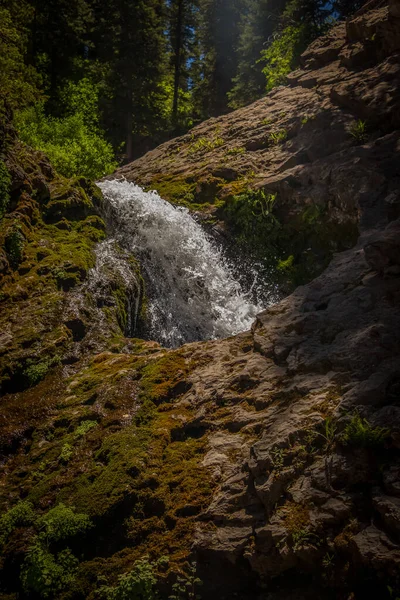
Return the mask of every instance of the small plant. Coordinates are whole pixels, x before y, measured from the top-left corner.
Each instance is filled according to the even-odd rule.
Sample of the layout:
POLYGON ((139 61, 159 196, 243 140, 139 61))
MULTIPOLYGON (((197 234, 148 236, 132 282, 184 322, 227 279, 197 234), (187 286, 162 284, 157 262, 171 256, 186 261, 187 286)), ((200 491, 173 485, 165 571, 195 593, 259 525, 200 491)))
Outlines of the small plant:
POLYGON ((279 472, 283 467, 284 466, 284 462, 285 452, 283 448, 276 448, 271 451, 271 456, 273 468, 279 472))
POLYGON ((11 230, 7 234, 5 240, 5 248, 8 259, 10 264, 15 270, 22 261, 24 247, 24 243, 25 239, 22 233, 20 224, 15 224, 11 230))
POLYGON ((188 154, 194 154, 200 152, 207 152, 212 150, 224 144, 224 140, 217 134, 213 139, 209 139, 205 137, 201 137, 195 142, 190 145, 188 149, 188 154))
POLYGON ((246 153, 246 148, 244 147, 236 147, 229 149, 227 152, 228 155, 241 155, 246 153))
POLYGON ((28 595, 33 592, 42 598, 56 598, 67 586, 71 586, 74 580, 79 561, 72 553, 69 548, 59 549, 60 543, 79 534, 83 534, 92 527, 92 522, 86 514, 75 513, 73 508, 59 504, 40 517, 35 519, 34 524, 37 534, 34 538, 32 544, 27 553, 21 569, 21 584, 28 595), (51 549, 54 543, 59 550, 56 555, 51 549))
POLYGON ((277 265, 277 269, 280 273, 288 275, 293 269, 294 259, 294 255, 290 255, 286 260, 281 259, 283 260, 278 261, 277 265))
POLYGON ((269 135, 269 140, 272 145, 277 145, 284 142, 287 138, 288 135, 286 130, 282 129, 275 132, 271 132, 269 135))
POLYGON ((43 361, 32 365, 26 368, 24 372, 25 377, 28 379, 30 386, 33 386, 40 382, 45 376, 49 369, 49 365, 47 361, 43 361))
POLYGON ((307 528, 296 529, 293 533, 292 531, 293 548, 295 551, 310 543, 311 543, 313 535, 311 533, 307 528))
POLYGON ((27 366, 24 371, 23 374, 27 381, 30 387, 35 385, 45 378, 46 375, 50 368, 60 363, 59 355, 54 357, 45 359, 37 363, 32 363, 31 361, 27 361, 27 366))
POLYGON ((58 542, 74 536, 78 534, 82 534, 93 526, 91 520, 86 514, 80 513, 75 513, 73 508, 60 503, 49 511, 36 522, 39 530, 39 538, 47 543, 54 542, 58 542))
POLYGON ((71 445, 72 444, 66 443, 62 446, 61 452, 59 457, 59 461, 65 464, 67 464, 71 458, 73 453, 73 449, 71 445))
POLYGON ((365 142, 367 138, 367 126, 365 121, 361 120, 357 120, 357 121, 353 123, 350 129, 350 133, 357 143, 361 144, 365 142))
POLYGON ((65 588, 73 583, 75 574, 78 564, 78 560, 74 557, 69 549, 62 550, 56 557, 38 542, 29 549, 25 560, 21 570, 21 582, 24 589, 27 594, 33 592, 45 599, 59 597, 60 592, 65 588))
POLYGON ((324 556, 322 562, 322 564, 325 569, 329 569, 333 567, 334 563, 334 554, 332 553, 327 552, 324 556))
POLYGON ((345 444, 358 447, 371 447, 371 448, 383 446, 389 434, 389 430, 381 427, 372 427, 370 423, 365 419, 364 419, 357 413, 347 425, 342 436, 342 440, 345 444))
POLYGON ((4 162, 0 159, 0 219, 2 218, 7 209, 10 197, 11 178, 8 170, 4 162))
POLYGON ((189 567, 188 573, 185 573, 184 576, 178 576, 176 583, 172 585, 173 594, 169 596, 169 600, 201 600, 201 596, 198 592, 198 587, 202 585, 202 581, 197 575, 197 562, 192 562, 189 567))
POLYGON ((272 119, 268 118, 266 118, 262 120, 262 124, 265 126, 267 126, 271 124, 272 123, 272 119))
POLYGON ((309 115, 304 115, 301 119, 301 123, 303 126, 305 125, 310 121, 311 121, 315 119, 315 115, 313 114, 309 115))
POLYGON ((85 436, 91 429, 95 428, 98 424, 96 421, 88 420, 84 421, 82 421, 82 422, 77 428, 74 433, 74 436, 78 438, 81 437, 85 436))
POLYGON ((36 515, 34 511, 33 506, 29 501, 21 501, 13 507, 0 518, 0 545, 5 543, 12 532, 16 527, 23 526, 28 526, 34 523, 36 519, 36 515))
POLYGON ((100 590, 102 597, 108 600, 156 600, 156 593, 154 589, 157 581, 154 572, 154 565, 145 557, 136 561, 131 572, 119 576, 118 583, 115 587, 104 587, 100 590))

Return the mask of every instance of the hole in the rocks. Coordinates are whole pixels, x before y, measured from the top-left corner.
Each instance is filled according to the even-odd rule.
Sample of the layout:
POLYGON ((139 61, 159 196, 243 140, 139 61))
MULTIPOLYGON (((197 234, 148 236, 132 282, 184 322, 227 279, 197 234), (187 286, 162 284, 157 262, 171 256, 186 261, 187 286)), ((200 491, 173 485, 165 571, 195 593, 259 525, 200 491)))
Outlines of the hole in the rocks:
POLYGON ((125 303, 121 325, 128 337, 139 337, 156 341, 166 347, 176 347, 189 342, 228 337, 249 329, 258 313, 278 298, 277 288, 265 272, 261 272, 259 266, 248 260, 238 258, 238 251, 228 250, 223 238, 218 232, 208 232, 185 208, 172 206, 153 192, 144 192, 140 187, 125 181, 108 181, 100 183, 105 199, 105 214, 111 238, 98 245, 97 253, 99 269, 108 261, 117 277, 124 279, 125 303), (141 314, 141 292, 135 284, 132 274, 132 262, 133 256, 139 261, 146 288, 146 315, 141 314), (116 246, 123 250, 115 251, 116 246))
POLYGON ((74 342, 81 341, 85 337, 86 333, 86 327, 81 319, 73 319, 65 322, 66 327, 71 331, 74 342))
POLYGON ((173 442, 180 441, 184 441, 190 438, 193 439, 199 439, 204 436, 206 431, 206 427, 199 424, 194 423, 192 424, 188 424, 183 427, 178 427, 171 430, 171 439, 173 442))

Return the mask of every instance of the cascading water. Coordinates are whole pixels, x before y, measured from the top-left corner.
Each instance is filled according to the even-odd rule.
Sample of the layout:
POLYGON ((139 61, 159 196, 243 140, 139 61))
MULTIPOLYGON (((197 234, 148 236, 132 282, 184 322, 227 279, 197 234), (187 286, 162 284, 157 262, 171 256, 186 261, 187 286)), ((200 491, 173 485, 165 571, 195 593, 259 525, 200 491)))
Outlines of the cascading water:
MULTIPOLYGON (((145 192, 138 186, 123 180, 113 180, 99 183, 106 201, 106 215, 111 235, 123 249, 130 252, 139 259, 146 282, 150 325, 147 336, 169 347, 175 347, 187 342, 226 337, 249 329, 257 313, 265 307, 250 299, 233 275, 232 268, 219 247, 185 208, 173 206, 164 200, 155 192, 145 192)), ((98 246, 98 254, 106 251, 110 247, 104 244, 98 246)))

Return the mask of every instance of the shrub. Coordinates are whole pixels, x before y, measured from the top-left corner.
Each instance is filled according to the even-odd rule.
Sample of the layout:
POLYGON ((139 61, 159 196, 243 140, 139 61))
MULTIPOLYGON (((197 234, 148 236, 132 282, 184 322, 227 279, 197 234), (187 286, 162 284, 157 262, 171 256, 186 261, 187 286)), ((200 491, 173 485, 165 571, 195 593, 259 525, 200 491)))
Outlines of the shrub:
POLYGON ((173 594, 169 596, 169 600, 201 600, 201 596, 198 592, 198 587, 204 584, 197 575, 197 566, 196 562, 192 562, 189 566, 189 571, 182 576, 178 576, 176 583, 172 585, 173 594))
POLYGON ((8 259, 10 264, 12 268, 16 269, 22 260, 25 240, 23 234, 22 234, 20 225, 16 223, 10 230, 7 234, 5 240, 5 248, 8 259))
POLYGON ((280 224, 273 214, 273 209, 276 199, 276 195, 272 194, 267 194, 262 190, 250 190, 242 194, 235 196, 227 203, 226 210, 226 217, 229 224, 232 228, 237 237, 239 243, 256 249, 265 250, 268 245, 271 246, 275 241, 280 229, 280 224))
POLYGON ((266 91, 269 92, 275 87, 286 82, 286 75, 295 67, 298 58, 307 45, 306 34, 304 25, 290 25, 277 34, 269 47, 261 52, 261 57, 258 62, 266 63, 262 71, 266 78, 266 91))
POLYGON ((74 557, 69 549, 62 550, 56 557, 47 549, 38 542, 29 549, 21 570, 21 583, 26 593, 34 592, 42 598, 55 598, 66 587, 72 584, 78 564, 78 560, 74 557))
POLYGON ((131 572, 120 576, 117 586, 113 587, 104 587, 102 590, 103 597, 107 600, 156 600, 156 593, 154 588, 157 581, 154 572, 154 567, 147 558, 142 558, 136 562, 131 572))
POLYGON ((346 444, 359 447, 378 447, 383 445, 389 434, 389 430, 381 427, 372 427, 370 423, 365 419, 361 418, 360 414, 356 414, 346 426, 341 440, 346 444))
POLYGON ((115 170, 114 154, 111 146, 104 138, 99 129, 87 122, 85 114, 79 112, 60 119, 45 115, 44 104, 41 103, 19 112, 15 119, 20 136, 25 142, 36 149, 43 151, 49 158, 58 172, 66 177, 83 176, 92 179, 97 179, 115 170))
POLYGON ((60 503, 39 519, 37 523, 40 532, 39 537, 48 543, 61 541, 74 536, 85 532, 92 527, 92 523, 89 517, 85 514, 75 513, 73 508, 65 506, 64 504, 60 503))
POLYGON ((36 516, 32 504, 27 501, 21 501, 7 512, 0 518, 0 544, 4 544, 14 529, 19 526, 28 526, 34 523, 36 519, 36 516))
POLYGON ((0 219, 2 218, 7 209, 10 197, 9 192, 10 194, 11 179, 10 175, 6 166, 4 162, 0 159, 0 219))

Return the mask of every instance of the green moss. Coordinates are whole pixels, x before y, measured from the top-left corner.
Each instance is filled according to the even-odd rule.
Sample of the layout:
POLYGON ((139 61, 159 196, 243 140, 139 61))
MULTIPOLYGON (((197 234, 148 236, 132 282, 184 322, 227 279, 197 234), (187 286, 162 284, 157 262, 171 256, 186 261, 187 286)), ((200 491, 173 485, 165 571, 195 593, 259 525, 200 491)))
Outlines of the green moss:
POLYGON ((184 384, 188 371, 188 367, 183 357, 178 353, 171 353, 162 358, 148 364, 142 371, 141 386, 141 394, 145 397, 153 402, 158 403, 171 399, 184 384))
POLYGON ((180 178, 173 175, 170 176, 166 175, 160 175, 153 178, 149 189, 153 189, 157 191, 162 198, 176 204, 185 206, 190 205, 194 202, 195 196, 196 183, 195 182, 180 178))

